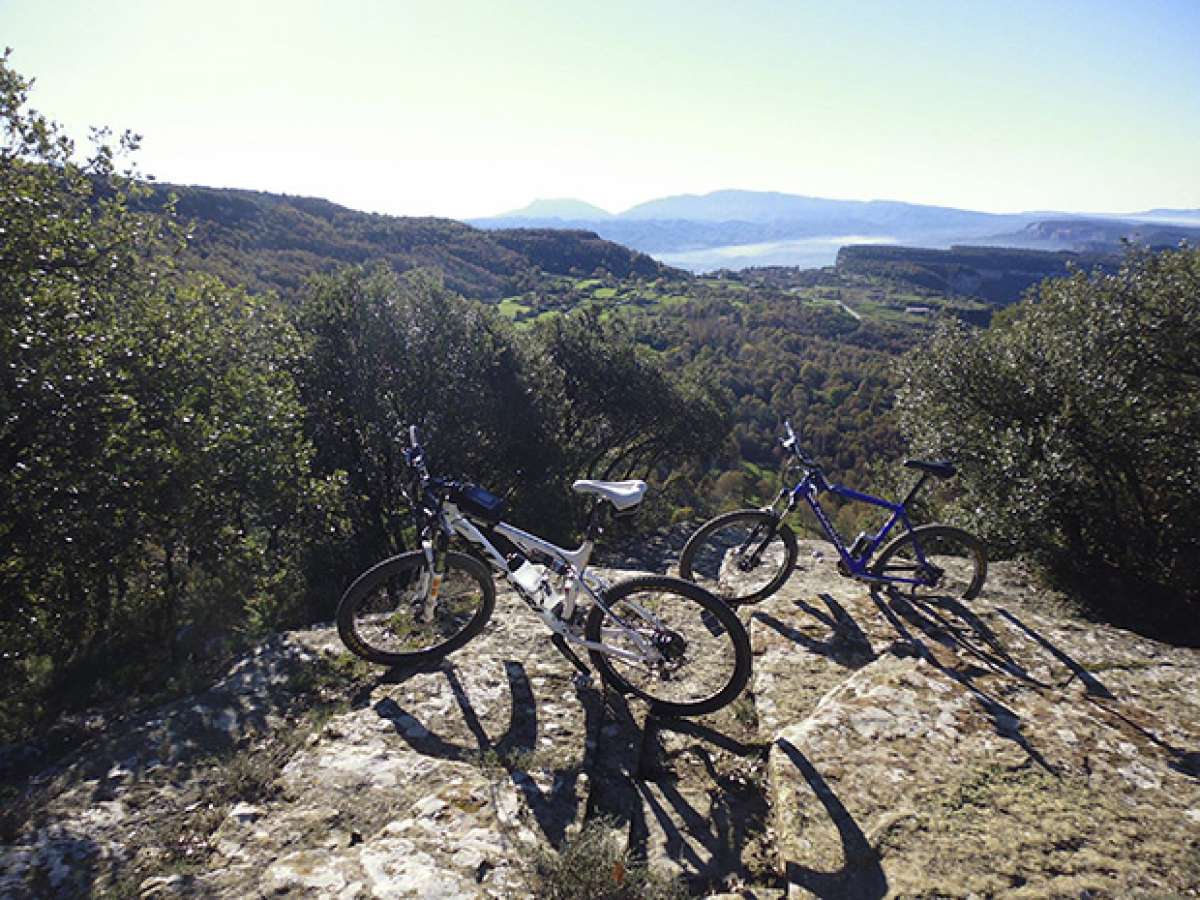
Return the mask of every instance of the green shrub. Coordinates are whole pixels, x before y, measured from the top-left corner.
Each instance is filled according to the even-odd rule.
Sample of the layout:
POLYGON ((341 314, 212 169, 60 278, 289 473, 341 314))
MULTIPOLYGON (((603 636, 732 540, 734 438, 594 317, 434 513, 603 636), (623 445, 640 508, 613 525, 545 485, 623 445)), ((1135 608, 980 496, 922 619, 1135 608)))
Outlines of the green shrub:
POLYGON ((943 325, 930 344, 907 356, 908 376, 897 406, 914 452, 948 456, 960 465, 959 491, 949 515, 981 532, 998 552, 1026 552, 1048 564, 1052 572, 1077 579, 1108 575, 1128 584, 1156 587, 1195 606, 1200 596, 1200 426, 1200 250, 1187 248, 1160 253, 1132 252, 1117 275, 1079 274, 1049 281, 981 333, 956 324, 943 325))

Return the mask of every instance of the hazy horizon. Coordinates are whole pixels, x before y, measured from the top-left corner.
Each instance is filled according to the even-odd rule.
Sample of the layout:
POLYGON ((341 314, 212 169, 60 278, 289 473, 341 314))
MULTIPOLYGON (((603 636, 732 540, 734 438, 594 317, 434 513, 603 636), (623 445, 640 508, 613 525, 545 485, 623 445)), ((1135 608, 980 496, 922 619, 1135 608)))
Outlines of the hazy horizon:
MULTIPOLYGON (((650 201, 675 197, 704 197, 712 194, 733 191, 750 191, 734 186, 701 192, 684 191, 677 194, 647 197, 620 209, 609 209, 584 197, 536 197, 521 206, 467 218, 502 218, 521 211, 536 202, 551 202, 578 201, 596 207, 609 215, 619 216, 634 208, 650 201)), ((1200 203, 1193 207, 1175 206, 1171 207, 1159 206, 1122 210, 1099 210, 1052 209, 1042 206, 1037 208, 1014 210, 970 209, 963 207, 945 207, 998 215, 1039 215, 1060 213, 1085 216, 1089 215, 1136 216, 1157 209, 1172 209, 1176 211, 1200 212, 1200 203)), ((943 206, 943 204, 932 204, 918 198, 894 197, 835 197, 822 195, 808 194, 803 196, 825 200, 861 202, 895 202, 923 206, 943 206)), ((1194 217, 1184 216, 1177 219, 1181 223, 1194 223, 1194 217)), ((755 192, 787 194, 793 193, 769 189, 763 189, 755 192)), ((1156 217, 1161 222, 1172 221, 1168 216, 1156 217)))
POLYGON ((1148 2, 962 3, 748 4, 735 8, 716 3, 504 4, 468 0, 441 10, 413 2, 213 1, 201 7, 169 0, 115 0, 110 4, 0 0, 0 25, 13 69, 36 80, 30 104, 81 137, 91 125, 144 134, 139 167, 161 181, 321 197, 351 208, 388 214, 480 218, 520 209, 538 198, 572 198, 615 213, 657 198, 736 188, 850 200, 881 199, 998 213, 1044 210, 1092 214, 1200 207, 1200 53, 1200 5, 1186 0, 1148 2))

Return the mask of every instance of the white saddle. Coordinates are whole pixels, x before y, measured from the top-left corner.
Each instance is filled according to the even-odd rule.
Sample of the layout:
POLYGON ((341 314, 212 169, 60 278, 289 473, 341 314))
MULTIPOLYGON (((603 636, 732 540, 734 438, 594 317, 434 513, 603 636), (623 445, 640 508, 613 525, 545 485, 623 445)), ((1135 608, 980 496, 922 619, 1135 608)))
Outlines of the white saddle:
POLYGON ((610 502, 618 510, 626 510, 637 506, 643 499, 648 485, 642 480, 617 481, 613 482, 592 480, 577 480, 571 486, 576 493, 596 495, 610 502))

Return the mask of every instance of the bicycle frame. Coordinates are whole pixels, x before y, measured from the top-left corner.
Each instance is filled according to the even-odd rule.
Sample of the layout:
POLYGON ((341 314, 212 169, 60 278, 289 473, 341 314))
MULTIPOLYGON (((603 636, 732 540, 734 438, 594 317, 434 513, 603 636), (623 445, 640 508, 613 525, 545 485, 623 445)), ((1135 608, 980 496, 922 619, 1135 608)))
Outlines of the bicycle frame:
MULTIPOLYGON (((455 534, 477 548, 493 570, 505 577, 507 581, 552 631, 571 644, 637 663, 658 662, 663 658, 658 649, 612 611, 601 599, 601 593, 607 585, 604 581, 586 571, 595 543, 590 527, 582 544, 576 550, 568 550, 504 522, 488 526, 522 551, 523 555, 546 557, 551 561, 551 569, 568 583, 567 591, 553 598, 561 609, 548 609, 542 600, 518 582, 507 560, 481 530, 453 502, 446 500, 437 516, 445 543, 455 534), (581 591, 606 611, 642 652, 634 653, 583 638, 572 629, 581 591)), ((656 617, 642 607, 634 605, 641 616, 658 624, 656 617)), ((430 609, 436 598, 436 587, 427 595, 426 604, 430 609)), ((425 541, 427 559, 432 556, 431 542, 425 541)))
MULTIPOLYGON (((904 502, 896 503, 837 484, 830 484, 821 472, 809 470, 795 488, 782 490, 769 509, 781 521, 794 509, 799 499, 805 499, 829 541, 834 545, 849 575, 864 582, 883 584, 924 584, 919 578, 874 575, 868 571, 868 563, 899 522, 910 535, 915 531, 907 515, 906 505, 917 490, 912 491, 904 502), (875 534, 866 534, 866 543, 857 556, 852 553, 820 504, 818 496, 826 491, 855 502, 865 503, 888 510, 892 515, 875 534), (782 513, 775 513, 775 507, 786 495, 787 505, 782 513)), ((921 568, 926 567, 926 560, 919 544, 914 535, 913 546, 921 568)))

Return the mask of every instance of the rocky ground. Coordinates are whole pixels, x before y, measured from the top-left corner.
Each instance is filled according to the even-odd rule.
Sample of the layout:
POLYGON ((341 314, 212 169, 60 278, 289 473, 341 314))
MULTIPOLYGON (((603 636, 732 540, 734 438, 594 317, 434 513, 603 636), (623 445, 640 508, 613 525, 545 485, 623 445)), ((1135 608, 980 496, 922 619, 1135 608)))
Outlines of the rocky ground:
MULTIPOLYGON (((742 611, 756 651, 752 688, 730 707, 696 721, 655 723, 640 704, 578 682, 531 613, 504 591, 485 634, 438 666, 423 671, 383 672, 347 657, 329 627, 286 634, 264 644, 208 691, 145 715, 30 778, 0 821, 0 897, 118 896, 515 897, 552 894, 579 875, 627 896, 672 893, 753 897, 1018 896, 1200 896, 1200 654, 1043 611, 1047 606, 1017 565, 993 565, 984 595, 967 608, 879 595, 837 577, 820 544, 803 543, 798 570, 777 596, 742 611), (581 832, 601 835, 610 855, 580 856, 581 832), (635 860, 646 859, 657 881, 642 883, 635 860)), ((616 554, 618 565, 664 569, 679 542, 667 535, 654 542, 653 559, 616 554)))

